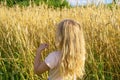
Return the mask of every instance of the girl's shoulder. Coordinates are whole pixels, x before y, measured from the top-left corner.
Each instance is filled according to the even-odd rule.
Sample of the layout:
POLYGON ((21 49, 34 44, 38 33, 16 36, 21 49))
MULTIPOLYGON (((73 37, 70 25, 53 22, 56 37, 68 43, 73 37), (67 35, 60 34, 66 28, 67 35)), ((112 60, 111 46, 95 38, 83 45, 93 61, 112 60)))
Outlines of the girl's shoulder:
POLYGON ((49 69, 52 69, 57 66, 57 65, 59 62, 61 54, 60 51, 55 51, 51 52, 45 59, 45 63, 51 68, 49 69))

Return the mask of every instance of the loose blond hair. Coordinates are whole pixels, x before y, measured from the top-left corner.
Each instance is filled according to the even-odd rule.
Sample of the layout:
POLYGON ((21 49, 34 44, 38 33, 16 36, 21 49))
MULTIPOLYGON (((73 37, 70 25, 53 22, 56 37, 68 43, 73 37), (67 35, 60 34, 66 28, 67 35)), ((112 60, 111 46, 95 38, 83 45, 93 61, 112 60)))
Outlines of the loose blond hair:
POLYGON ((60 64, 60 68, 62 72, 60 72, 64 75, 68 75, 71 76, 76 75, 78 77, 82 78, 83 75, 85 71, 84 72, 85 58, 85 44, 83 32, 82 28, 79 23, 76 22, 76 21, 69 19, 67 19, 62 21, 58 24, 56 34, 56 44, 60 49, 62 54, 60 64))

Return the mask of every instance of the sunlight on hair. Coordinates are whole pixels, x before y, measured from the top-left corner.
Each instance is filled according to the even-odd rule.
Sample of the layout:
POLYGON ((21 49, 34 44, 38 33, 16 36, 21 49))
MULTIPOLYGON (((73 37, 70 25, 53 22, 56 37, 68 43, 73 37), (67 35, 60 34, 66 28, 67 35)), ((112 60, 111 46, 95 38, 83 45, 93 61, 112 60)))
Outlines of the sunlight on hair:
POLYGON ((84 73, 85 56, 85 43, 83 33, 82 26, 81 28, 80 24, 75 21, 70 19, 66 19, 66 20, 61 21, 58 26, 57 28, 56 37, 57 40, 56 41, 58 48, 59 46, 62 52, 62 54, 60 68, 63 75, 69 75, 73 77, 73 73, 74 74, 78 77, 82 78, 82 77, 84 73))

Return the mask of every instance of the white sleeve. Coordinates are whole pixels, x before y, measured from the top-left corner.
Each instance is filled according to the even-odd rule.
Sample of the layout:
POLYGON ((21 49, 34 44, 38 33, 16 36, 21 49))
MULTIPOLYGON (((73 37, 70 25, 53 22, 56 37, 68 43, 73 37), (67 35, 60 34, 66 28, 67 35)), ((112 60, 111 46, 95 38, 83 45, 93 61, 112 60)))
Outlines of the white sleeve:
POLYGON ((50 69, 52 69, 57 65, 57 61, 58 61, 56 57, 55 52, 52 52, 54 53, 50 53, 45 59, 45 62, 50 69))

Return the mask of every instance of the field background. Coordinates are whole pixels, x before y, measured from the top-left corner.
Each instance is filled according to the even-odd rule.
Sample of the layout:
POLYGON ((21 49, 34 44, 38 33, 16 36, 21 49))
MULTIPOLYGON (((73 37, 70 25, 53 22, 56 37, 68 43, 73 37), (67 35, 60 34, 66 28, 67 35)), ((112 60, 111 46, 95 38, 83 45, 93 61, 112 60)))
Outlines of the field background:
POLYGON ((50 46, 48 50, 44 51, 42 57, 43 59, 52 51, 56 50, 55 43, 54 44, 55 38, 55 27, 58 22, 66 18, 70 18, 76 20, 80 23, 84 30, 84 34, 86 43, 86 48, 87 54, 86 65, 85 67, 86 73, 83 80, 120 80, 120 7, 116 5, 113 5, 109 7, 104 5, 98 6, 97 7, 93 5, 93 6, 80 7, 68 8, 55 8, 51 7, 51 8, 44 4, 39 6, 32 5, 34 6, 22 7, 17 6, 9 7, 1 5, 0 6, 0 80, 47 80, 47 76, 48 71, 40 76, 35 75, 33 71, 33 63, 35 54, 38 47, 40 43, 48 43, 50 46))

